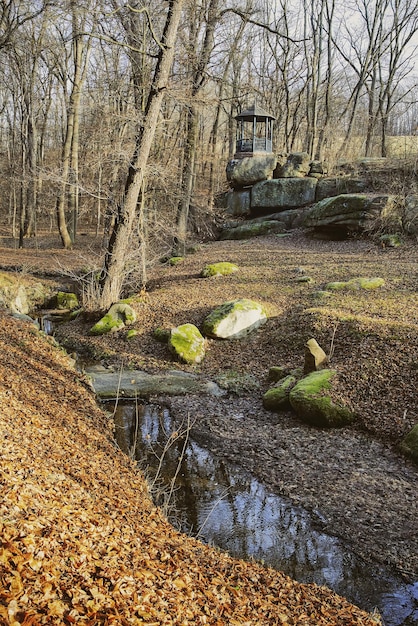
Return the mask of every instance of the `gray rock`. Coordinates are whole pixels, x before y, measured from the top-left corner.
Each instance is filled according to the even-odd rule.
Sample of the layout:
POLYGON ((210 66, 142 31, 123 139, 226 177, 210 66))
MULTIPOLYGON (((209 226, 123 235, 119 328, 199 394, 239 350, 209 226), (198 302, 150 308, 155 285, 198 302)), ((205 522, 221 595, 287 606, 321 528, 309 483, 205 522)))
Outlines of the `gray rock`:
POLYGON ((247 216, 250 212, 250 190, 230 190, 227 195, 227 212, 231 215, 236 217, 239 216, 247 216))
POLYGON ((313 178, 306 177, 304 178, 282 178, 261 182, 254 185, 251 192, 251 210, 262 209, 273 209, 277 211, 292 208, 305 206, 315 201, 315 192, 317 180, 313 178))
POLYGON ((200 379, 189 373, 178 371, 170 371, 154 375, 138 370, 123 371, 122 374, 113 371, 94 368, 86 368, 85 373, 90 378, 93 389, 97 396, 104 399, 110 399, 119 397, 128 398, 140 397, 145 399, 151 396, 174 395, 211 395, 216 397, 224 395, 225 392, 220 389, 216 383, 200 379))
POLYGON ((267 312, 262 304, 247 299, 241 299, 233 301, 227 302, 214 309, 203 322, 203 333, 209 337, 223 339, 240 339, 259 327, 267 321, 267 312))
POLYGON ((13 313, 26 315, 37 306, 43 304, 50 299, 52 293, 52 289, 40 283, 34 283, 29 280, 26 281, 20 274, 0 272, 0 305, 9 310, 13 313))
POLYGON ((319 180, 316 189, 315 201, 318 202, 325 198, 337 196, 343 194, 357 194, 366 192, 367 188, 367 182, 363 179, 357 178, 353 178, 346 176, 323 178, 319 180))
MULTIPOLYGON (((305 217, 309 214, 310 207, 297 207, 299 208, 288 209, 262 216, 252 218, 252 220, 246 223, 256 223, 275 220, 281 222, 285 228, 289 230, 301 227, 303 225, 305 217)), ((256 215, 256 209, 254 209, 253 214, 256 215)))
POLYGON ((265 180, 271 177, 276 164, 276 157, 272 154, 258 155, 250 157, 245 157, 241 159, 232 159, 228 162, 226 170, 227 180, 234 189, 238 189, 252 185, 257 182, 265 180))
POLYGON ((304 152, 290 153, 285 163, 281 168, 277 168, 275 174, 276 178, 291 178, 295 177, 298 178, 305 177, 309 173, 310 167, 310 158, 308 153, 304 152))
POLYGON ((282 221, 265 219, 259 222, 247 222, 231 228, 227 228, 222 231, 220 237, 221 240, 237 240, 246 239, 258 236, 261 236, 286 232, 286 224, 282 221))
POLYGON ((379 219, 383 213, 389 211, 395 197, 388 195, 366 194, 343 194, 338 196, 324 199, 314 205, 309 212, 304 221, 304 226, 308 228, 313 228, 320 232, 338 235, 343 235, 349 232, 360 232, 370 226, 373 220, 379 219))
POLYGON ((413 235, 418 234, 418 194, 412 194, 407 196, 405 200, 404 214, 403 217, 403 227, 406 233, 413 235))

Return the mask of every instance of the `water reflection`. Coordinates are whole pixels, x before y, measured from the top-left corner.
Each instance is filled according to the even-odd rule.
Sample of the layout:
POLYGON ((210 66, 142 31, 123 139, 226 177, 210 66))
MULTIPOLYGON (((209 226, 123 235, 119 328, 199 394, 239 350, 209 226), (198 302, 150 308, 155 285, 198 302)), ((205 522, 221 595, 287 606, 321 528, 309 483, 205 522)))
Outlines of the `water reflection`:
POLYGON ((387 626, 410 626, 418 624, 418 583, 407 585, 380 566, 367 564, 348 550, 340 540, 317 530, 309 513, 300 507, 294 506, 291 501, 269 493, 261 483, 237 466, 228 464, 191 439, 179 464, 185 438, 172 436, 173 428, 169 411, 158 407, 124 404, 117 407, 115 413, 116 434, 119 445, 126 452, 132 451, 136 439, 135 456, 151 473, 162 467, 161 479, 168 485, 177 470, 176 489, 173 494, 176 512, 172 521, 183 531, 198 536, 205 542, 217 546, 235 556, 255 559, 284 572, 299 581, 326 585, 359 606, 369 611, 377 606, 387 626), (164 464, 159 463, 163 454, 164 464))

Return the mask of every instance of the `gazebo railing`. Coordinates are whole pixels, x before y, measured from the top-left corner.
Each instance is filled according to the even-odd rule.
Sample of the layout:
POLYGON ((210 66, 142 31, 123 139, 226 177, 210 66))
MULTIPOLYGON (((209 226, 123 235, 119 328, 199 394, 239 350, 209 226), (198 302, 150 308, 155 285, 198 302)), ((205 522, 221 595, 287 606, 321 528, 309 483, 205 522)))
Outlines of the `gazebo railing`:
POLYGON ((237 140, 236 147, 236 152, 250 152, 248 153, 257 152, 272 152, 272 140, 264 138, 254 138, 254 140, 250 139, 241 139, 237 140))

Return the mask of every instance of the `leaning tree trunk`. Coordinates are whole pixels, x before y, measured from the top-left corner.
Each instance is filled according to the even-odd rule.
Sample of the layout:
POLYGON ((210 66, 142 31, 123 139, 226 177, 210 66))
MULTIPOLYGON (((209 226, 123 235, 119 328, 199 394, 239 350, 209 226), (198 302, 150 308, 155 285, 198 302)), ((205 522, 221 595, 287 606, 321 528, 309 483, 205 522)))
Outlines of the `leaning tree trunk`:
POLYGON ((158 60, 144 115, 144 123, 136 139, 136 146, 125 185, 125 193, 123 203, 119 208, 115 223, 109 241, 100 280, 100 307, 106 308, 119 299, 121 294, 125 275, 125 262, 135 219, 139 194, 143 183, 147 162, 154 137, 162 102, 164 97, 174 57, 174 46, 182 10, 185 0, 170 0, 169 7, 158 60))

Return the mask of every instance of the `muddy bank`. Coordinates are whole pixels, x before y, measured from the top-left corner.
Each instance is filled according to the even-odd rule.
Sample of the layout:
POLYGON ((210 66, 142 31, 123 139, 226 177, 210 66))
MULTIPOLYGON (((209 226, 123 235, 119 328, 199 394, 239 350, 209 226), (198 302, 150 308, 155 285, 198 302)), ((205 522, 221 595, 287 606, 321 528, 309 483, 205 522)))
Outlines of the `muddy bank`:
POLYGON ((278 416, 265 411, 249 398, 206 398, 200 404, 197 398, 165 398, 174 418, 180 422, 191 415, 193 420, 193 437, 207 446, 216 454, 250 471, 274 493, 289 497, 294 502, 314 513, 319 528, 344 540, 354 552, 366 560, 375 560, 394 569, 410 582, 418 579, 418 503, 416 497, 416 467, 391 448, 360 431, 351 429, 323 430, 305 426, 289 413, 278 416))

